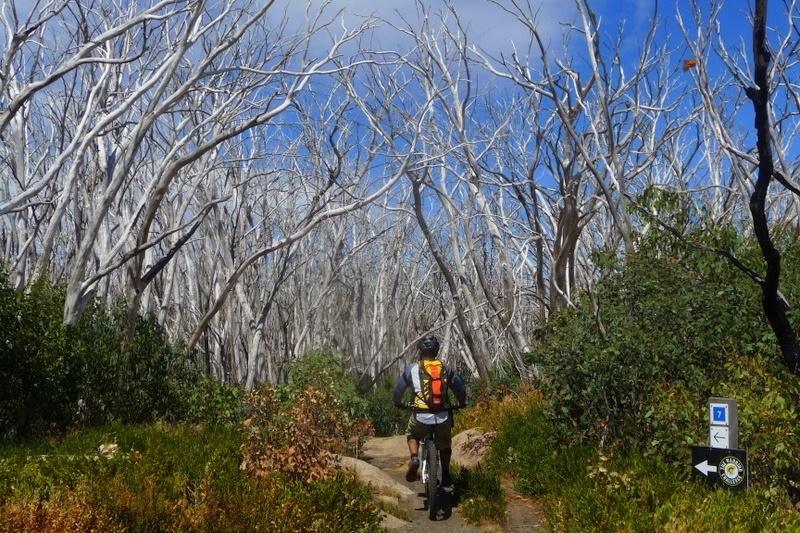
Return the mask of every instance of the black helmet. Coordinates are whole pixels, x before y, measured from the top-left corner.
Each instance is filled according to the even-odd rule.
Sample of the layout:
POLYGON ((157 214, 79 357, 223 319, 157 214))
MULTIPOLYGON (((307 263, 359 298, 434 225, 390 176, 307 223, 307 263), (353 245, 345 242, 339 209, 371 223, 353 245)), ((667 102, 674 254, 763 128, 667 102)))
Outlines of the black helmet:
POLYGON ((417 343, 417 347, 423 355, 437 355, 439 350, 440 344, 438 339, 434 335, 427 334, 420 339, 417 343))

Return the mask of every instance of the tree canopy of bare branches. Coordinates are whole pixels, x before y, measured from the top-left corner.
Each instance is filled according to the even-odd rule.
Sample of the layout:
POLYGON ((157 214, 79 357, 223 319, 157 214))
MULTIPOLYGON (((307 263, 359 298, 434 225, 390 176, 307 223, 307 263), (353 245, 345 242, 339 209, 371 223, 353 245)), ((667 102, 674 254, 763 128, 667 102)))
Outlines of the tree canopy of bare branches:
MULTIPOLYGON (((259 381, 281 382, 284 363, 324 345, 348 353, 352 367, 372 380, 404 361, 418 336, 430 331, 440 335, 451 362, 488 381, 495 367, 535 376, 523 361, 537 325, 576 302, 602 275, 594 254, 603 251, 624 255, 649 228, 631 209, 647 189, 672 189, 722 223, 740 223, 751 193, 756 212, 797 223, 797 195, 765 196, 772 177, 791 188, 798 97, 791 73, 796 54, 790 37, 780 38, 767 60, 759 55, 755 79, 749 79, 746 56, 732 49, 716 20, 724 4, 676 10, 679 43, 671 38, 656 12, 633 47, 624 27, 610 27, 587 0, 573 0, 574 18, 562 27, 563 41, 556 47, 536 5, 519 0, 487 0, 486 5, 507 15, 526 38, 499 51, 482 49, 453 1, 438 9, 417 0, 413 18, 385 20, 337 11, 335 0, 309 4, 303 14, 275 0, 149 0, 142 2, 55 0, 26 4, 3 0, 0 10, 4 46, 0 68, 0 234, 3 258, 20 287, 45 274, 66 286, 65 323, 75 323, 91 298, 124 303, 131 316, 151 312, 172 337, 202 352, 207 373, 251 387, 259 381), (749 136, 740 122, 749 95, 762 116, 758 152, 745 148, 749 136), (768 108, 764 92, 777 83, 785 92, 768 108), (690 72, 680 70, 685 49, 698 60, 690 72), (778 170, 764 169, 771 145, 778 170)), ((790 4, 786 19, 796 33, 796 10, 790 4)))

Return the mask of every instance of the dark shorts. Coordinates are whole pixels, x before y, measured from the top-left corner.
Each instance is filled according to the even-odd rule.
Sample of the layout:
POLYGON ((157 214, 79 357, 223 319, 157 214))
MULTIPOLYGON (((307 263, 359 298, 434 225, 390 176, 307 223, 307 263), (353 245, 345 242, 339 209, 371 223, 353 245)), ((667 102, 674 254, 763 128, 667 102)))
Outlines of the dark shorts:
POLYGON ((419 440, 428 435, 431 427, 433 427, 436 446, 440 451, 445 450, 451 447, 452 424, 452 420, 450 419, 443 423, 432 426, 424 424, 416 420, 415 416, 411 415, 407 426, 406 433, 408 439, 413 438, 419 440))

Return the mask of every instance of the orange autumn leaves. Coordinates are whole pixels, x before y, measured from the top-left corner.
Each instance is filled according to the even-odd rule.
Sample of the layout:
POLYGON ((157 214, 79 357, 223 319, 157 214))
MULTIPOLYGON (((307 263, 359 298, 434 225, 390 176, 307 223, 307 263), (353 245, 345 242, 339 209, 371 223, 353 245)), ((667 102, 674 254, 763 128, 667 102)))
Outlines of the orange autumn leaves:
POLYGON ((697 60, 693 59, 689 59, 685 61, 684 60, 683 68, 683 72, 687 72, 698 64, 697 60))

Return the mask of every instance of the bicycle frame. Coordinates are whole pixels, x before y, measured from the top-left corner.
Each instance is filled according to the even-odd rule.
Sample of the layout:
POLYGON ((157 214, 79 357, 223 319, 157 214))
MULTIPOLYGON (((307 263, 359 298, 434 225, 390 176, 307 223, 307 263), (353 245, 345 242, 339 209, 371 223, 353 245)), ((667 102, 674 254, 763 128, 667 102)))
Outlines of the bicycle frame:
MULTIPOLYGON (((420 480, 423 485, 427 483, 429 475, 427 470, 428 464, 428 457, 429 453, 427 444, 429 439, 433 439, 433 435, 429 433, 425 438, 419 441, 420 453, 420 457, 422 460, 420 476, 420 480)), ((437 467, 437 479, 441 484, 442 478, 438 473, 440 469, 437 467)), ((434 441, 433 447, 436 448, 436 444, 434 441)), ((437 464, 439 461, 437 457, 437 464)))
MULTIPOLYGON (((442 472, 439 453, 435 440, 435 424, 429 426, 428 433, 420 441, 420 449, 419 447, 421 469, 420 478, 424 488, 424 494, 427 501, 427 505, 430 520, 436 520, 440 505, 439 496, 439 490, 442 479, 442 472)), ((450 407, 447 411, 449 415, 447 423, 451 423, 450 418, 457 409, 450 407)), ((412 413, 427 412, 417 409, 412 406, 408 406, 412 413)))
POLYGON ((436 427, 431 425, 431 429, 426 437, 420 442, 421 452, 421 478, 423 485, 430 519, 435 521, 439 508, 439 488, 441 484, 441 473, 439 453, 435 441, 433 427, 436 427))
POLYGON ((435 476, 438 482, 441 483, 441 471, 438 454, 438 448, 436 447, 434 433, 432 429, 420 442, 421 474, 419 475, 424 486, 428 481, 431 473, 435 472, 435 476), (435 452, 434 458, 435 464, 435 468, 428 470, 428 461, 429 455, 433 452, 435 452))

